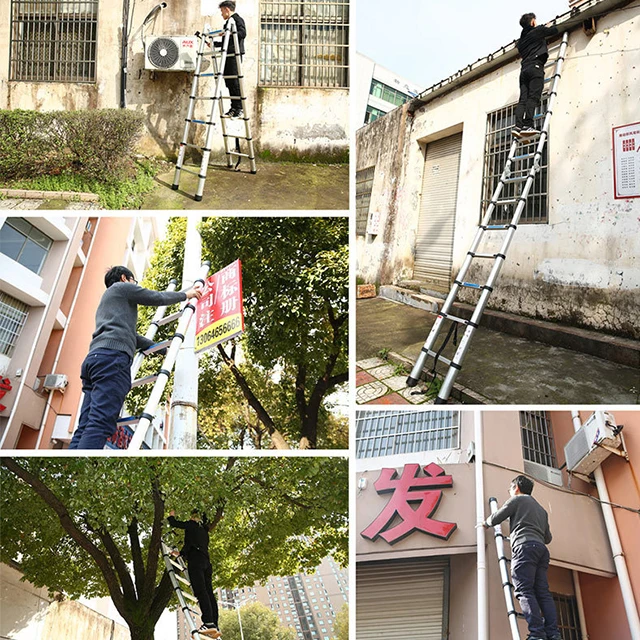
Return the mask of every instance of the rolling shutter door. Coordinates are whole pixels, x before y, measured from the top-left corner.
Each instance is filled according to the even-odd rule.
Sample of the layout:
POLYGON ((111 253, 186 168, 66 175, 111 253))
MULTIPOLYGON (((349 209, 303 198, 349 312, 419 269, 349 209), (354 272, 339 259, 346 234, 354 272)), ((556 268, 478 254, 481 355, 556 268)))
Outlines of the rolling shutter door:
POLYGON ((356 565, 356 640, 442 640, 446 621, 444 611, 445 593, 447 585, 448 560, 436 559, 411 559, 410 561, 369 563, 356 565))
POLYGON ((423 178, 414 269, 414 279, 428 282, 437 290, 449 291, 451 281, 452 259, 457 194, 462 137, 461 133, 428 144, 427 148, 423 178))

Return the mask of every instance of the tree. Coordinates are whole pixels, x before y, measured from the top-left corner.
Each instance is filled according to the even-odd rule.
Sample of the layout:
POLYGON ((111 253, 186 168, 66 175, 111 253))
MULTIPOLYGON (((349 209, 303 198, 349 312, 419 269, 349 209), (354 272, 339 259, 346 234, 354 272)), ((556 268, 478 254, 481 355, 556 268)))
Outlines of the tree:
POLYGON ((349 640, 349 608, 347 603, 345 603, 336 615, 333 631, 334 632, 334 636, 333 640, 349 640))
MULTIPOLYGON (((347 446, 347 420, 342 420, 343 436, 335 434, 336 421, 328 398, 348 382, 348 219, 332 217, 243 218, 235 217, 211 217, 202 223, 203 259, 209 259, 215 272, 238 258, 242 261, 246 332, 242 339, 219 348, 214 356, 200 361, 200 422, 218 425, 228 440, 229 430, 236 432, 236 443, 242 440, 242 428, 255 446, 314 448, 318 446, 347 446), (220 412, 220 387, 210 381, 221 375, 224 369, 228 374, 223 384, 228 389, 232 380, 238 400, 230 412, 220 412), (217 417, 207 419, 209 412, 214 412, 217 417)), ((158 244, 144 285, 159 289, 165 288, 170 278, 180 279, 184 252, 185 218, 171 220, 166 240, 158 244)), ((141 330, 147 326, 152 311, 146 310, 140 313, 141 330)), ((219 432, 205 434, 214 440, 219 432)))
MULTIPOLYGON (((230 588, 315 567, 328 553, 347 563, 348 473, 346 460, 335 458, 223 458, 215 457, 177 458, 29 458, 2 458, 0 473, 3 518, 0 527, 0 561, 19 560, 22 572, 34 585, 66 593, 70 598, 109 596, 130 628, 132 640, 151 640, 157 619, 175 597, 160 557, 160 539, 173 540, 164 516, 171 507, 185 520, 193 507, 205 510, 214 526, 211 535, 210 552, 216 586, 230 588)), ((175 544, 181 544, 182 535, 177 536, 175 544)))
MULTIPOLYGON (((297 640, 297 635, 294 630, 281 624, 277 615, 260 602, 254 602, 240 608, 242 630, 245 640, 297 640)), ((224 640, 243 640, 240 631, 240 624, 237 611, 233 610, 221 610, 220 615, 220 630, 224 640)))

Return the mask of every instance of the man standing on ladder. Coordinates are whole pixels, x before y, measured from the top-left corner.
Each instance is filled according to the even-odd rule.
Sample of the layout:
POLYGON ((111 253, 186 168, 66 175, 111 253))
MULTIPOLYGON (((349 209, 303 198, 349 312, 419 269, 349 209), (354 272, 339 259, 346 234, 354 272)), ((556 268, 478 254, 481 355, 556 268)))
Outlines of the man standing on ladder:
POLYGON ((539 132, 534 126, 534 113, 540 102, 544 84, 544 70, 548 57, 546 38, 556 35, 558 31, 557 27, 537 26, 535 13, 525 13, 520 20, 522 30, 520 38, 516 44, 522 60, 519 80, 520 88, 520 96, 515 111, 516 124, 511 133, 516 137, 529 139, 536 136, 539 132))
POLYGON ((168 518, 169 526, 185 530, 184 544, 179 554, 186 560, 190 584, 201 610, 202 626, 198 631, 202 635, 213 638, 217 638, 221 635, 218 629, 218 608, 212 585, 212 566, 210 561, 208 549, 209 541, 209 532, 212 527, 207 521, 205 513, 201 521, 199 510, 193 509, 189 521, 180 521, 175 518, 175 511, 171 510, 168 518))
POLYGON ((202 291, 198 286, 184 291, 161 292, 149 290, 139 286, 132 272, 124 266, 115 266, 108 271, 104 280, 107 290, 103 295, 96 313, 96 328, 86 357, 81 366, 82 389, 84 396, 77 427, 68 449, 103 449, 108 439, 116 432, 118 417, 131 386, 131 364, 136 350, 146 350, 154 343, 136 333, 138 304, 153 306, 171 305, 192 298, 200 299, 202 291))
MULTIPOLYGON (((231 97, 231 108, 224 114, 228 117, 233 118, 243 117, 243 105, 240 96, 240 83, 238 77, 238 69, 234 39, 229 36, 227 55, 223 73, 226 86, 231 97)), ((246 27, 244 19, 235 13, 236 3, 231 0, 225 0, 219 4, 221 14, 225 21, 224 28, 227 29, 229 20, 234 19, 237 29, 237 33, 240 51, 238 52, 241 56, 245 54, 244 46, 244 42, 246 35, 246 27)), ((222 41, 215 43, 215 46, 222 47, 222 41)))
POLYGON ((522 474, 513 479, 509 488, 510 499, 496 512, 487 518, 483 527, 489 528, 499 524, 509 518, 511 549, 512 547, 511 572, 515 594, 519 601, 529 628, 528 640, 562 640, 557 624, 557 612, 548 586, 547 573, 549 565, 549 552, 546 546, 551 542, 552 536, 549 528, 547 511, 531 496, 534 485, 533 481, 522 474))

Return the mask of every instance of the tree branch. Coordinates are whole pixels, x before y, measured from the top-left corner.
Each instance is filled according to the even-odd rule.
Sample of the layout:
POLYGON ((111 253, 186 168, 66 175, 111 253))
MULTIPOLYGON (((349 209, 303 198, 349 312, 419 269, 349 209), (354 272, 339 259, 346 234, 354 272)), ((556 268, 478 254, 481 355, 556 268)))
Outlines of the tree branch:
POLYGON ((162 530, 165 506, 161 493, 158 478, 155 477, 152 484, 152 493, 154 508, 154 514, 152 530, 147 556, 147 563, 146 574, 144 584, 145 601, 150 603, 152 591, 155 584, 157 571, 161 548, 162 530))
POLYGON ((138 595, 139 598, 144 590, 145 569, 139 537, 138 530, 138 520, 134 517, 129 525, 127 529, 131 548, 135 582, 138 595))
POLYGON ((149 618, 155 623, 159 618, 167 607, 174 593, 168 571, 165 571, 158 585, 154 590, 153 597, 149 610, 149 618))

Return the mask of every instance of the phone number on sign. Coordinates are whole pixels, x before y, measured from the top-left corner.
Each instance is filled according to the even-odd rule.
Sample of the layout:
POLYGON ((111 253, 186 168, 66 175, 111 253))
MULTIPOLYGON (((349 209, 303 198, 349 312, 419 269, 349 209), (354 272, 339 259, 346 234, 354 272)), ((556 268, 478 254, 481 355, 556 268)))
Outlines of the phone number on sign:
POLYGON ((213 342, 220 341, 231 334, 242 328, 242 318, 240 315, 236 315, 235 317, 212 326, 196 336, 196 349, 203 348, 213 342))

